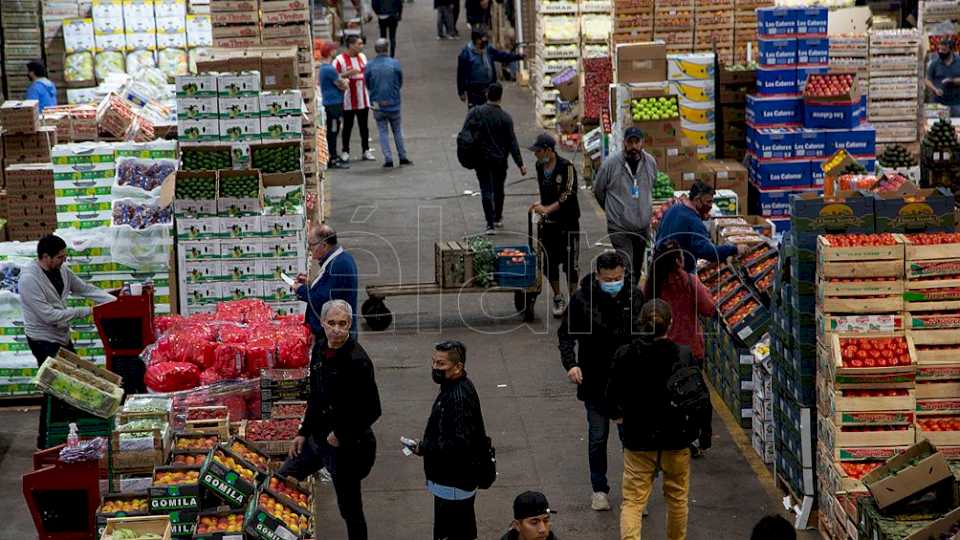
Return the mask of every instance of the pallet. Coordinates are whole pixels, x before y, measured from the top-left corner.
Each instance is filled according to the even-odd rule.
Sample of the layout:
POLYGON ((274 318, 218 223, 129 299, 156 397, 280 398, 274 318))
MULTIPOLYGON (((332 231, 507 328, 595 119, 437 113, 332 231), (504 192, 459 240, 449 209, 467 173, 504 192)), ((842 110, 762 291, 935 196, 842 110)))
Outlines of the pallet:
POLYGON ((775 473, 777 487, 788 496, 784 500, 785 506, 787 502, 786 499, 789 498, 789 511, 797 516, 794 522, 795 529, 802 530, 811 528, 819 524, 821 512, 814 507, 816 503, 813 496, 798 497, 787 481, 783 479, 779 473, 775 473))

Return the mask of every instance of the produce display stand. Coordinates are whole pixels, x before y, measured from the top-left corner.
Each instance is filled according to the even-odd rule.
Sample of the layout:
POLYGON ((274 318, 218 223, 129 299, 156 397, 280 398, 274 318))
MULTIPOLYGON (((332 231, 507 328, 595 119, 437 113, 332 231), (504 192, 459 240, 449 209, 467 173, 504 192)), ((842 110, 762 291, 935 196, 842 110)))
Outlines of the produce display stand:
POLYGON ((94 320, 103 343, 107 369, 123 376, 123 385, 125 393, 129 395, 147 392, 143 382, 145 368, 139 357, 146 347, 155 341, 153 324, 155 311, 154 302, 154 286, 145 284, 141 295, 121 294, 117 291, 111 291, 118 297, 116 301, 96 306, 93 311, 94 320))
POLYGON ((40 540, 88 540, 94 537, 96 529, 96 511, 100 503, 99 461, 85 461, 77 463, 62 463, 58 458, 63 445, 34 453, 33 462, 34 470, 22 476, 22 490, 33 519, 40 540))
POLYGON ((512 293, 514 297, 514 306, 525 322, 534 320, 536 300, 542 289, 544 254, 540 237, 541 228, 538 224, 536 238, 534 238, 534 220, 533 213, 528 213, 528 231, 527 245, 536 256, 536 275, 533 284, 525 287, 495 285, 484 287, 466 285, 457 287, 443 286, 443 275, 437 275, 434 282, 403 284, 399 283, 366 286, 368 298, 361 306, 360 312, 368 326, 375 331, 381 331, 389 327, 393 319, 392 314, 385 304, 385 299, 390 296, 430 295, 448 293, 466 294, 479 293, 512 293))

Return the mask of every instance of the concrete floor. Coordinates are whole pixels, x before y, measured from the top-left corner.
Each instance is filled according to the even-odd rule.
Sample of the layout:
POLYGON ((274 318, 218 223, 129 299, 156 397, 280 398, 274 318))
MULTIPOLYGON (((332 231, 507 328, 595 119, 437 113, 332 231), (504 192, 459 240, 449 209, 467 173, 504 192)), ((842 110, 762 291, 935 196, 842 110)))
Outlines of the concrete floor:
MULTIPOLYGON (((399 437, 420 437, 437 389, 430 379, 429 360, 432 343, 441 338, 462 339, 468 347, 467 369, 481 396, 487 429, 497 448, 500 475, 493 488, 480 494, 477 505, 481 539, 499 538, 510 522, 513 496, 526 489, 543 490, 558 513, 554 518, 554 531, 563 539, 617 538, 618 512, 591 512, 587 467, 584 412, 560 365, 555 336, 556 322, 547 316, 545 295, 538 300, 538 320, 526 326, 513 315, 512 296, 492 294, 388 299, 396 323, 384 332, 363 331, 361 341, 375 361, 384 414, 375 427, 379 443, 377 462, 363 489, 371 539, 421 539, 431 537, 432 500, 425 490, 421 461, 401 455, 399 437)), ((478 190, 473 174, 460 168, 455 157, 455 137, 466 111, 455 95, 455 61, 464 41, 436 41, 432 3, 421 0, 407 5, 399 30, 398 58, 405 69, 404 114, 406 144, 414 167, 385 170, 377 163, 354 162, 352 170, 331 174, 332 223, 340 232, 342 243, 357 257, 363 284, 428 282, 433 280, 433 243, 439 239, 454 240, 483 228, 480 198, 463 196, 464 190, 478 190)), ((688 538, 718 540, 748 538, 751 527, 763 515, 782 509, 766 473, 756 474, 719 415, 715 416, 714 449, 693 467, 688 538)), ((20 491, 20 474, 29 468, 37 411, 0 410, 0 491, 8 502, 0 507, 1 538, 35 538, 20 491)), ((526 208, 535 195, 536 185, 510 166, 505 229, 494 242, 525 242, 526 208)), ((503 106, 513 115, 522 148, 531 143, 537 132, 531 94, 508 84, 503 106)), ((604 223, 589 192, 581 192, 582 226, 587 235, 581 260, 583 269, 600 252, 604 223)), ((319 538, 346 538, 330 486, 321 505, 319 538)), ((648 538, 664 538, 664 498, 654 495, 644 527, 648 538)), ((611 436, 609 455, 613 503, 618 507, 621 467, 619 442, 611 436)), ((524 158, 531 170, 535 158, 524 149, 524 158)), ((358 152, 356 129, 352 146, 358 152)), ((366 53, 373 55, 372 40, 366 53)))

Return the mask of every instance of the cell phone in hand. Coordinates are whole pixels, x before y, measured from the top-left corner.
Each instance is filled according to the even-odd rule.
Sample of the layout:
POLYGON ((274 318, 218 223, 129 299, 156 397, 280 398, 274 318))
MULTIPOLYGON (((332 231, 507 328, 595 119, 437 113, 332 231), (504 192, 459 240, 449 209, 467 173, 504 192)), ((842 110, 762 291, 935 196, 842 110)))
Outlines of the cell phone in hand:
POLYGON ((401 436, 400 439, 401 443, 403 446, 402 451, 404 455, 409 456, 413 455, 413 450, 418 446, 418 441, 408 438, 401 436))
POLYGON ((288 275, 282 272, 280 274, 281 279, 290 286, 292 287, 296 284, 296 280, 288 275))

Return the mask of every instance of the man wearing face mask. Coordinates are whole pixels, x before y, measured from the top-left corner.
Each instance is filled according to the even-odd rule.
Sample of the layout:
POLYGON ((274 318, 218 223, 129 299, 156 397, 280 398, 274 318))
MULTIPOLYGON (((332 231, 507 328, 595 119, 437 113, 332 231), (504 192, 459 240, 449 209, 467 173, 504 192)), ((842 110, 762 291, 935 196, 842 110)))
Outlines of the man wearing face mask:
POLYGON ((466 353, 465 345, 458 341, 444 341, 435 345, 432 357, 432 380, 441 387, 434 403, 422 439, 412 447, 413 453, 423 458, 427 489, 434 497, 433 540, 473 540, 477 538, 477 528, 475 512, 475 500, 478 484, 476 472, 471 466, 475 453, 487 438, 478 395, 464 368, 466 353))
POLYGON ((950 114, 955 117, 960 116, 960 60, 954 50, 955 44, 952 39, 945 39, 939 42, 937 49, 937 56, 929 62, 925 83, 926 87, 932 94, 936 102, 950 107, 950 114))
POLYGON ((723 261, 730 257, 745 253, 748 248, 745 244, 732 244, 714 245, 703 221, 709 217, 716 189, 698 180, 691 188, 687 198, 669 208, 662 219, 657 231, 657 246, 668 240, 675 240, 684 254, 684 270, 689 273, 694 273, 696 269, 696 260, 703 259, 709 261, 723 261))
POLYGON ((611 510, 608 495, 610 488, 607 479, 607 443, 610 427, 610 420, 604 405, 604 395, 608 374, 614 355, 618 348, 629 343, 632 337, 639 329, 637 318, 643 303, 643 294, 625 267, 625 263, 619 251, 607 251, 597 258, 595 272, 585 276, 571 300, 558 331, 559 346, 561 361, 570 381, 577 385, 577 398, 584 402, 588 429, 588 459, 592 491, 591 508, 597 511, 611 510))
POLYGON ((308 286, 306 274, 299 274, 293 287, 298 300, 308 303, 304 322, 311 327, 315 336, 323 336, 323 329, 318 311, 328 301, 334 299, 344 300, 351 306, 352 312, 351 336, 357 340, 357 311, 358 271, 354 258, 338 242, 336 231, 328 225, 322 224, 308 232, 308 251, 320 267, 316 277, 308 286))
POLYGON ((353 314, 351 306, 343 300, 330 300, 323 304, 318 318, 324 333, 318 337, 310 367, 310 396, 297 436, 294 440, 287 459, 278 474, 303 480, 325 467, 331 475, 340 513, 345 522, 348 540, 366 540, 368 536, 362 501, 361 482, 371 471, 376 455, 376 440, 371 426, 381 417, 381 406, 372 362, 366 352, 350 335, 353 314))
POLYGON ((457 90, 461 101, 466 102, 470 108, 487 103, 487 90, 492 84, 497 82, 497 71, 495 63, 510 63, 525 59, 523 55, 498 50, 490 45, 487 31, 482 27, 478 27, 471 32, 471 41, 462 50, 458 58, 457 79, 457 90))
POLYGON ((639 280, 648 238, 648 232, 652 210, 652 190, 657 174, 657 165, 654 157, 644 150, 644 134, 639 128, 630 127, 625 130, 623 151, 612 154, 604 162, 597 173, 593 186, 593 192, 599 205, 605 210, 609 237, 613 247, 625 256, 634 281, 639 280))

